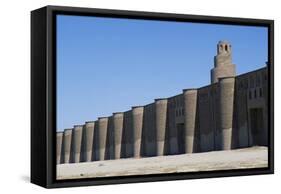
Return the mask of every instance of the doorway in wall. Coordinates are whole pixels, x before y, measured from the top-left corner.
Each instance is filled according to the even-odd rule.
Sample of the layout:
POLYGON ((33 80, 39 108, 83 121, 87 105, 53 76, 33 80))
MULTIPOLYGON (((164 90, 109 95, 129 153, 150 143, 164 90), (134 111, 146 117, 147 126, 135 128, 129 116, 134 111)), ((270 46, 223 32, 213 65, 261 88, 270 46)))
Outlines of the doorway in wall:
POLYGON ((263 108, 251 108, 250 111, 250 127, 251 137, 250 145, 254 146, 257 145, 261 145, 263 144, 262 139, 264 126, 263 113, 263 108))
POLYGON ((184 127, 184 123, 178 123, 177 126, 177 134, 178 144, 178 148, 179 154, 183 154, 185 150, 184 151, 185 147, 185 141, 184 143, 185 136, 184 127))

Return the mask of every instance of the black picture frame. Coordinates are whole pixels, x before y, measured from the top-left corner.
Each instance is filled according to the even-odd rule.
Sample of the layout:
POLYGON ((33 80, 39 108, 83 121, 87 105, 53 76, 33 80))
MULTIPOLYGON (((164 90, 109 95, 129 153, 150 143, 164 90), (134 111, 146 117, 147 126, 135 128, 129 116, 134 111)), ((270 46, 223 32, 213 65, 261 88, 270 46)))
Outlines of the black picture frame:
POLYGON ((47 6, 31 12, 31 182, 38 185, 49 188, 98 185, 160 181, 191 179, 221 177, 266 174, 274 174, 274 75, 274 20, 269 20, 206 16, 165 13, 160 13, 132 11, 86 8, 55 6, 47 6), (143 175, 115 177, 63 180, 56 180, 56 144, 55 146, 56 138, 56 23, 55 14, 65 14, 87 16, 96 16, 122 18, 128 18, 152 20, 175 21, 179 21, 216 24, 226 24, 252 26, 263 26, 268 28, 268 67, 269 71, 268 88, 268 105, 269 103, 268 120, 269 131, 268 140, 269 143, 268 148, 268 168, 229 170, 202 172, 143 175))

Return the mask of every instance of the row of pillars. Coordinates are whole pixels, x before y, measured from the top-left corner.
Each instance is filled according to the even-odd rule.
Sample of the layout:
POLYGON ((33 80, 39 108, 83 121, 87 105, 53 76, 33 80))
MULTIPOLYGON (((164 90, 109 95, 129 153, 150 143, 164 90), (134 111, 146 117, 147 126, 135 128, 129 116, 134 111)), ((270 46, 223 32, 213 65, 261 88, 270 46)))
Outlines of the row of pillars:
MULTIPOLYGON (((111 159, 120 159, 122 156, 122 139, 124 135, 124 128, 128 126, 128 122, 132 122, 129 126, 132 126, 130 136, 125 139, 129 138, 131 143, 126 143, 125 150, 132 150, 132 156, 136 158, 141 157, 141 145, 144 119, 144 106, 135 106, 130 112, 130 120, 123 112, 113 113, 113 115, 109 117, 100 117, 97 121, 87 122, 83 125, 76 125, 71 129, 65 129, 64 132, 57 132, 57 164, 64 163, 70 163, 87 162, 106 159, 106 154, 109 153, 111 159)), ((220 124, 220 128, 222 139, 221 145, 223 150, 231 149, 232 120, 233 114, 234 88, 235 77, 220 78, 218 84, 219 90, 220 124)), ((185 153, 193 153, 194 149, 195 130, 197 130, 196 125, 196 118, 198 93, 198 89, 189 89, 183 90, 184 104, 184 118, 185 134, 184 143, 185 153)), ((155 100, 155 110, 156 152, 156 156, 164 156, 165 136, 168 124, 167 116, 168 110, 168 99, 164 98, 155 100)))

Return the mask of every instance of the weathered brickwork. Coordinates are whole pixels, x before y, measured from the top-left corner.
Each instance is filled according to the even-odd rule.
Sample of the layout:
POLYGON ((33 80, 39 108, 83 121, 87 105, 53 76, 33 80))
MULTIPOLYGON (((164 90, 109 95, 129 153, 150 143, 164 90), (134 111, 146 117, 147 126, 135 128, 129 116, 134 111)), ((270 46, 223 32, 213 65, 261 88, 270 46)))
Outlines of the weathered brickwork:
POLYGON ((235 66, 232 62, 232 49, 230 44, 225 41, 220 41, 217 46, 217 54, 214 61, 214 67, 211 71, 211 84, 200 88, 184 89, 182 93, 172 97, 157 99, 152 103, 144 106, 136 106, 125 112, 119 112, 107 117, 101 117, 97 120, 87 122, 83 125, 77 125, 70 129, 66 129, 62 132, 57 132, 57 164, 67 163, 88 162, 102 160, 110 160, 133 157, 137 158, 211 151, 218 150, 226 150, 260 145, 267 146, 268 122, 267 114, 268 100, 267 92, 268 88, 267 65, 263 68, 259 69, 237 76, 235 66))

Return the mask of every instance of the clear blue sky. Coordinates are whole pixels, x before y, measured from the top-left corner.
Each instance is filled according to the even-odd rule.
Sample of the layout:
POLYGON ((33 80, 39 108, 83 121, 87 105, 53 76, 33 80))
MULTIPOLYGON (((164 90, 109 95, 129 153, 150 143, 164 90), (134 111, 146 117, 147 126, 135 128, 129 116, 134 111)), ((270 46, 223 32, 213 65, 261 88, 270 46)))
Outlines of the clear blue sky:
POLYGON ((77 124, 81 124, 89 120, 95 120, 101 116, 110 116, 112 112, 125 111, 136 105, 143 105, 153 102, 155 98, 168 97, 181 93, 184 88, 201 87, 210 83, 210 70, 213 66, 214 57, 216 53, 216 45, 219 40, 227 40, 232 44, 233 54, 233 63, 237 65, 237 73, 241 74, 264 66, 267 59, 267 27, 252 27, 225 25, 203 24, 175 22, 126 19, 118 19, 78 16, 68 16, 58 15, 57 20, 57 126, 59 131, 77 124))

